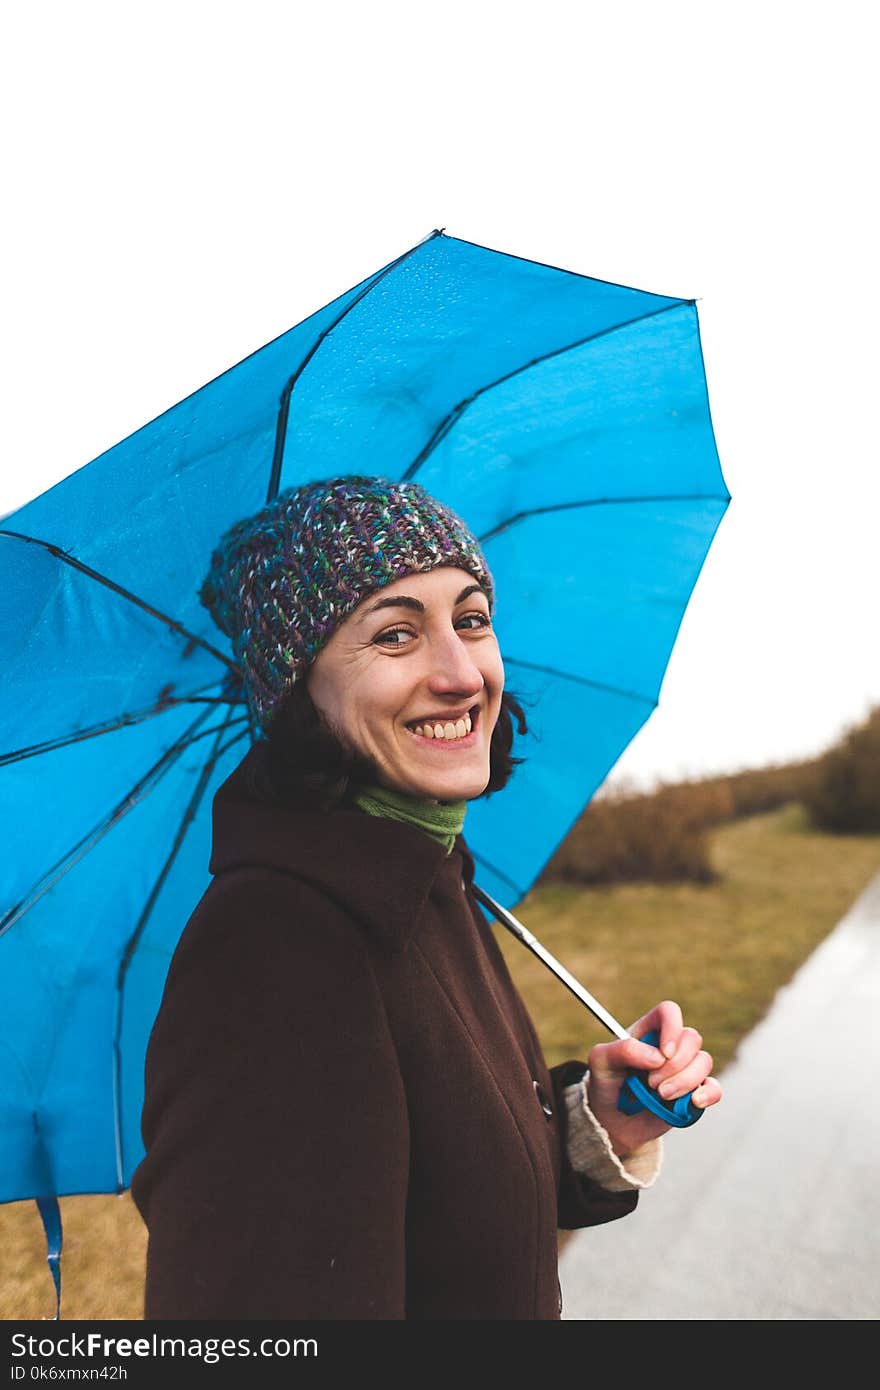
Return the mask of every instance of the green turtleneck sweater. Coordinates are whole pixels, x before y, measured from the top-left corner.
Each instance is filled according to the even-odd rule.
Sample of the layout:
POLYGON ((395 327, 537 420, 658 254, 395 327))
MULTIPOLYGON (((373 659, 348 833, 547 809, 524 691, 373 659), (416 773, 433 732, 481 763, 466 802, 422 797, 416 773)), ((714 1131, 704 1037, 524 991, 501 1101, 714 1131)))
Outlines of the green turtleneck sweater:
POLYGON ((446 802, 419 798, 374 784, 359 787, 354 796, 354 803, 368 815, 382 816, 418 827, 444 846, 448 855, 453 850, 456 836, 462 831, 467 805, 465 800, 446 802))

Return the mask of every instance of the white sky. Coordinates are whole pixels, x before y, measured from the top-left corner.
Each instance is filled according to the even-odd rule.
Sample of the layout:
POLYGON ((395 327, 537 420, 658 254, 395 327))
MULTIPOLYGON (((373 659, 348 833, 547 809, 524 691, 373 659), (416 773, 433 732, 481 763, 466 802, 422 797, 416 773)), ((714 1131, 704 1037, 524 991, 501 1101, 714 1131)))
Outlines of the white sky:
POLYGON ((876 563, 880 484, 875 426, 877 361, 876 77, 871 7, 863 3, 577 3, 462 0, 307 4, 266 0, 40 3, 7 8, 0 38, 0 112, 3 118, 0 514, 24 503, 440 226, 464 239, 655 292, 697 298, 718 447, 732 500, 684 621, 656 712, 612 774, 640 782, 811 756, 880 702, 876 563))

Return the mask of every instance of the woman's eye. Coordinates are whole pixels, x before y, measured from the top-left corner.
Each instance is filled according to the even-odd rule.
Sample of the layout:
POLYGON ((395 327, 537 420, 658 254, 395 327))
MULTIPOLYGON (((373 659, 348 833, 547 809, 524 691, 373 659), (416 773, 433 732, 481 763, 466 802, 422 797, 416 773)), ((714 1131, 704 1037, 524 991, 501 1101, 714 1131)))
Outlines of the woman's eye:
POLYGON ((490 618, 486 615, 478 612, 467 615, 459 621, 464 622, 476 621, 477 629, 483 627, 488 627, 492 624, 490 618))
POLYGON ((376 636, 373 640, 374 644, 386 644, 396 648, 407 644, 404 642, 393 640, 398 637, 406 638, 413 635, 408 628, 396 628, 394 629, 386 630, 376 636))

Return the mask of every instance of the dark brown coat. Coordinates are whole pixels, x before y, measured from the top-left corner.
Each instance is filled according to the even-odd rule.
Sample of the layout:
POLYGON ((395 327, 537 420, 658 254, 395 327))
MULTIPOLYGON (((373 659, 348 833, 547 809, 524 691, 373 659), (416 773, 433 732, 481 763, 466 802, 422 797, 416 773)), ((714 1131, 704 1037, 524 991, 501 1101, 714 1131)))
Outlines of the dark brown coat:
POLYGON ((148 1051, 143 1129, 147 1155, 133 1177, 132 1193, 150 1231, 145 1314, 148 1318, 409 1319, 553 1319, 559 1316, 556 1229, 606 1222, 633 1210, 637 1193, 611 1194, 573 1172, 561 1154, 561 1088, 583 1072, 582 1062, 547 1071, 536 1036, 489 926, 468 890, 475 866, 462 836, 450 855, 421 830, 349 809, 311 815, 274 808, 250 795, 243 763, 219 791, 214 804, 213 881, 188 924, 174 957, 148 1051), (542 1091, 553 1107, 548 1119, 539 1100, 542 1091))

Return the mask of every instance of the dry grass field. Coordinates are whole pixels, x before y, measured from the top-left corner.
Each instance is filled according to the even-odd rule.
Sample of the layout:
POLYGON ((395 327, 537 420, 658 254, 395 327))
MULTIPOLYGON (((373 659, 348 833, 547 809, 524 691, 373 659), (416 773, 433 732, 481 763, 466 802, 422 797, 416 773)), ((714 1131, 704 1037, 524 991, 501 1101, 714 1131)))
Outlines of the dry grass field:
MULTIPOLYGON (((711 882, 638 883, 586 888, 568 883, 548 883, 536 888, 518 908, 522 920, 625 1025, 662 997, 678 998, 689 1020, 701 1029, 720 1072, 742 1038, 766 1010, 775 993, 829 931, 880 867, 880 835, 831 836, 811 829, 800 805, 793 803, 776 810, 712 828, 709 849, 715 876, 711 882)), ((62 1200, 65 1231, 62 1314, 66 1319, 141 1318, 145 1239, 143 1226, 128 1195, 68 1197, 62 1200)), ((54 1293, 44 1256, 42 1229, 33 1202, 0 1206, 0 1318, 41 1320, 54 1314, 54 1293)), ((586 1055, 592 1043, 608 1036, 538 962, 499 927, 499 942, 538 1027, 550 1063, 586 1055)))

